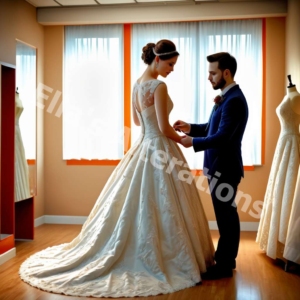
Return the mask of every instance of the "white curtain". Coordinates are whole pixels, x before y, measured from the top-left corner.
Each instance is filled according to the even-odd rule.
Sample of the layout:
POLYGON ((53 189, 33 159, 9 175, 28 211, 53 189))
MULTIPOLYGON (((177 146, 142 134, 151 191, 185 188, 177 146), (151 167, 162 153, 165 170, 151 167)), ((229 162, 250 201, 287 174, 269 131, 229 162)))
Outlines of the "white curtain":
MULTIPOLYGON (((208 64, 206 59, 207 55, 222 51, 228 51, 237 59, 238 67, 235 79, 245 94, 249 107, 249 119, 243 141, 242 150, 244 165, 261 165, 262 102, 262 20, 249 20, 211 21, 203 22, 190 22, 151 24, 133 24, 132 29, 132 67, 131 71, 132 79, 132 86, 147 66, 141 60, 142 47, 149 42, 155 43, 161 39, 170 39, 175 43, 180 54, 174 71, 166 78, 159 78, 167 83, 170 96, 174 103, 174 108, 170 116, 170 124, 179 119, 192 123, 206 123, 213 106, 213 98, 220 91, 214 91, 208 79, 208 64)), ((202 169, 203 163, 203 152, 195 154, 192 148, 186 149, 181 147, 186 156, 191 169, 202 169)), ((132 121, 132 143, 136 140, 139 130, 132 121)))
POLYGON ((90 26, 65 26, 64 68, 63 103, 63 159, 121 159, 124 152, 123 131, 124 133, 123 98, 123 25, 94 25, 90 26))
POLYGON ((16 44, 16 86, 18 89, 19 94, 19 98, 21 101, 24 109, 20 117, 19 122, 22 138, 23 143, 25 151, 26 159, 36 159, 36 49, 21 42, 17 41, 16 44))

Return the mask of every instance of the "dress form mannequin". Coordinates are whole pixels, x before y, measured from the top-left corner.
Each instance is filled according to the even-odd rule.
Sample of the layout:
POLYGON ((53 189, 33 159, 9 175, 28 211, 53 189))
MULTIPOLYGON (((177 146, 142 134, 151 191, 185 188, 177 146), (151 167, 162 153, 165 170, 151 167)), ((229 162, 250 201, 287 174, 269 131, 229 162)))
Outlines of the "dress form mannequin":
POLYGON ((19 119, 24 109, 21 101, 19 97, 19 94, 16 90, 15 99, 15 202, 30 198, 29 171, 26 158, 20 129, 19 124, 19 119))
MULTIPOLYGON (((289 266, 292 262, 300 265, 300 171, 298 171, 298 174, 296 187, 293 202, 290 219, 285 247, 284 251, 283 256, 287 261, 286 268, 287 272, 289 270, 289 266)), ((288 96, 290 97, 291 105, 293 109, 296 113, 300 115, 300 95, 297 90, 295 85, 291 81, 290 74, 288 77, 291 84, 287 87, 288 91, 288 96)))
POLYGON ((294 112, 300 115, 300 94, 297 90, 295 85, 292 83, 291 79, 291 75, 288 75, 289 85, 287 88, 287 95, 290 99, 291 105, 294 112))
POLYGON ((296 238, 296 235, 300 236, 300 229, 298 225, 297 233, 290 230, 292 222, 293 211, 300 205, 300 195, 295 202, 297 178, 300 186, 299 172, 300 158, 300 136, 299 132, 300 118, 300 96, 296 89, 295 85, 292 84, 290 75, 288 75, 289 83, 287 90, 287 94, 279 105, 276 110, 281 126, 281 130, 276 147, 266 190, 263 207, 256 240, 259 244, 260 248, 265 251, 268 256, 274 259, 279 258, 283 260, 288 259, 285 255, 287 242, 296 238))

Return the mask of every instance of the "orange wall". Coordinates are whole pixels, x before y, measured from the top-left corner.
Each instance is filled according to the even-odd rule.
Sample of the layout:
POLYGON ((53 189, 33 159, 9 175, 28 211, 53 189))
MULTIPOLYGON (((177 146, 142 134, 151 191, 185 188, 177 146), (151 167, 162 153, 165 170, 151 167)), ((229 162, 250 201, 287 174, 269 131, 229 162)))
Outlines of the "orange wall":
MULTIPOLYGON (((87 216, 92 208, 100 192, 114 167, 104 166, 67 166, 62 159, 62 118, 55 117, 53 113, 45 113, 45 120, 45 215, 87 216)), ((285 18, 267 18, 266 23, 266 102, 266 141, 265 166, 256 167, 254 171, 246 171, 245 178, 241 183, 239 188, 251 202, 248 207, 244 206, 245 200, 241 200, 239 208, 241 221, 248 222, 257 222, 258 218, 253 218, 249 213, 251 209, 255 215, 258 210, 253 207, 256 200, 263 200, 268 177, 275 148, 280 128, 275 109, 284 97, 285 90, 284 86, 285 58, 285 18)), ((45 68, 46 72, 45 77, 46 84, 55 90, 62 91, 62 84, 63 26, 46 26, 45 31, 45 68)), ((200 193, 209 220, 215 220, 210 198, 204 191, 200 193)))
MULTIPOLYGON (((0 5, 0 61, 16 65, 16 39, 17 39, 34 47, 37 49, 37 84, 43 82, 44 46, 44 27, 36 22, 36 9, 31 5, 23 0, 1 0, 0 5)), ((44 136, 43 127, 43 110, 38 109, 37 112, 37 178, 37 191, 38 195, 35 198, 35 218, 44 214, 44 194, 43 183, 44 167, 43 160, 44 144, 43 140, 44 136)))

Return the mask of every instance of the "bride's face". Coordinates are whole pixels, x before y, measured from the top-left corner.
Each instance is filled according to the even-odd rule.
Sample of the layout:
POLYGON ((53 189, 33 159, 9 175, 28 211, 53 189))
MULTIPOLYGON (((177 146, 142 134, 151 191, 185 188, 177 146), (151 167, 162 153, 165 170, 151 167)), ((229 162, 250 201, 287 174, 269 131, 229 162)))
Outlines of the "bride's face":
POLYGON ((177 61, 178 57, 179 56, 176 56, 167 60, 163 60, 159 59, 157 65, 157 70, 160 76, 164 77, 164 78, 168 76, 173 70, 174 72, 174 67, 177 61))

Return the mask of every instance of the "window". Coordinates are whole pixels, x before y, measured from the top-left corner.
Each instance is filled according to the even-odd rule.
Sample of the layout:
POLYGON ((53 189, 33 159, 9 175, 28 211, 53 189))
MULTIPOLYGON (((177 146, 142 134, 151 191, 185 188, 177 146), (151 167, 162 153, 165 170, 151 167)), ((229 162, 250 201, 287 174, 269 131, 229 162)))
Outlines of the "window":
POLYGON ((123 157, 124 152, 123 129, 124 125, 123 102, 123 25, 95 25, 91 26, 65 26, 64 74, 63 121, 63 159, 119 159, 123 157))
MULTIPOLYGON (((228 51, 237 59, 238 67, 235 79, 245 94, 249 107, 249 118, 243 141, 242 150, 244 165, 261 165, 262 99, 262 20, 242 20, 195 22, 166 23, 158 24, 132 24, 132 85, 146 67, 141 58, 141 48, 149 42, 156 42, 164 38, 172 40, 176 45, 180 55, 174 70, 167 78, 159 78, 167 83, 170 96, 174 103, 174 108, 170 115, 170 124, 179 119, 192 123, 206 123, 213 107, 213 98, 220 91, 214 91, 208 79, 208 64, 206 60, 207 55, 222 51, 228 51)), ((192 148, 182 148, 191 169, 202 169, 203 152, 195 154, 192 148)), ((133 125, 133 131, 132 143, 136 140, 140 128, 133 125)))
MULTIPOLYGON (((170 96, 175 104, 170 116, 170 124, 179 119, 194 123, 206 123, 213 107, 213 98, 220 91, 214 91, 208 79, 208 64, 206 60, 207 55, 221 51, 228 51, 237 58, 238 68, 235 79, 245 94, 249 107, 249 119, 243 141, 242 152, 245 166, 261 165, 262 101, 262 20, 241 20, 140 24, 133 24, 130 37, 131 41, 130 73, 124 77, 123 60, 123 37, 125 25, 67 26, 65 30, 64 77, 63 122, 63 158, 67 160, 75 159, 104 160, 118 160, 122 158, 126 147, 123 134, 130 131, 132 144, 137 140, 140 128, 131 123, 131 129, 124 128, 124 112, 127 119, 126 110, 124 106, 124 78, 131 77, 131 88, 146 67, 141 58, 141 48, 149 42, 155 42, 164 38, 171 39, 177 46, 180 56, 175 67, 175 71, 166 78, 159 78, 167 83, 170 96)), ((191 169, 202 169, 203 152, 195 154, 192 148, 186 149, 182 147, 191 169)))

